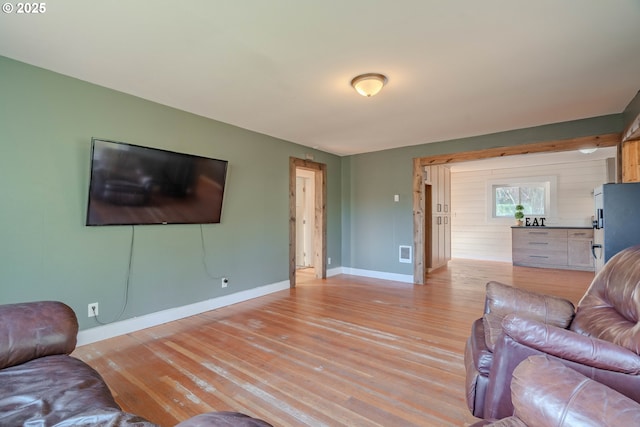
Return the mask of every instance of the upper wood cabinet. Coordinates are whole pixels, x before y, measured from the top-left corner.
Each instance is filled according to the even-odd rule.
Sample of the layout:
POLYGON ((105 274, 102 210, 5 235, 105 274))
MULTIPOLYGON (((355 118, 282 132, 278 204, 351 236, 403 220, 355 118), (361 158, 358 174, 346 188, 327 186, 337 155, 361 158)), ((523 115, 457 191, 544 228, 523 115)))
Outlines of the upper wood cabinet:
POLYGON ((627 127, 625 131, 622 134, 621 160, 622 178, 622 182, 640 182, 640 113, 627 127))
POLYGON ((425 265, 428 271, 444 266, 451 258, 451 222, 450 189, 451 185, 450 180, 450 168, 440 165, 429 166, 424 168, 425 178, 424 187, 425 201, 425 265))
POLYGON ((622 182, 640 182, 640 140, 636 140, 632 141, 627 141, 622 143, 622 182))
MULTIPOLYGON (((431 196, 431 202, 430 215, 445 215, 450 213, 450 170, 448 167, 440 165, 435 165, 433 166, 425 167, 425 176, 426 174, 425 184, 430 185, 432 189, 431 196)), ((429 206, 424 207, 429 211, 429 206)))

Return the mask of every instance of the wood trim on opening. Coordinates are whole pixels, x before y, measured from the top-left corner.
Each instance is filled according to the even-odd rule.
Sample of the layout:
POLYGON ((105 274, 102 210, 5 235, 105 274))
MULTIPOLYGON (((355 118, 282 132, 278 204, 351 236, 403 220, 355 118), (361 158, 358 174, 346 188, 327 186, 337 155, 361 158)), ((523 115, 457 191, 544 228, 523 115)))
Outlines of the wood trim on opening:
MULTIPOLYGON (((455 153, 414 158, 413 165, 413 199, 414 247, 414 284, 425 284, 424 249, 424 218, 423 167, 432 165, 449 164, 467 161, 535 153, 568 151, 586 148, 617 146, 620 154, 622 133, 611 133, 599 135, 583 137, 503 147, 499 147, 455 153)), ((622 160, 618 154, 618 180, 620 179, 622 160)))

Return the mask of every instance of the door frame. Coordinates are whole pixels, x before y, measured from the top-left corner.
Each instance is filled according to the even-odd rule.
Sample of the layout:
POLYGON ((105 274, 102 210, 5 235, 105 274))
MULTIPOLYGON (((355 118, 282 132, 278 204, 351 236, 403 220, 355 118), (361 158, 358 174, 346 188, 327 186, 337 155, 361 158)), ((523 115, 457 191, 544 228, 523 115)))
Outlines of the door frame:
POLYGON ((621 145, 622 133, 611 133, 600 135, 590 136, 502 147, 491 148, 487 149, 422 157, 413 159, 413 194, 414 254, 414 275, 413 279, 415 284, 424 284, 426 271, 425 264, 425 211, 424 188, 424 167, 433 165, 446 164, 491 158, 534 153, 570 151, 588 147, 603 147, 618 146, 618 152, 617 160, 618 166, 617 171, 619 180, 621 175, 621 145))
POLYGON ((309 160, 290 157, 289 164, 289 274, 290 288, 295 287, 296 260, 296 169, 302 169, 314 172, 315 205, 314 210, 314 265, 316 278, 326 279, 326 226, 327 222, 326 203, 326 164, 316 162, 309 160))

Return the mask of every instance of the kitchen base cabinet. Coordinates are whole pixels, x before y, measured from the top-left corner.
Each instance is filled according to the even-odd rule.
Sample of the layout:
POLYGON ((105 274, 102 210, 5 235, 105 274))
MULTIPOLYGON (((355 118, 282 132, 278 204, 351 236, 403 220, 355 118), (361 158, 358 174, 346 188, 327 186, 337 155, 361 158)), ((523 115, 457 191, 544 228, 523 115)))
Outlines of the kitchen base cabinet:
POLYGON ((545 268, 552 268, 594 271, 594 265, 591 253, 591 247, 593 236, 593 229, 585 228, 539 227, 512 227, 512 259, 513 265, 545 268))

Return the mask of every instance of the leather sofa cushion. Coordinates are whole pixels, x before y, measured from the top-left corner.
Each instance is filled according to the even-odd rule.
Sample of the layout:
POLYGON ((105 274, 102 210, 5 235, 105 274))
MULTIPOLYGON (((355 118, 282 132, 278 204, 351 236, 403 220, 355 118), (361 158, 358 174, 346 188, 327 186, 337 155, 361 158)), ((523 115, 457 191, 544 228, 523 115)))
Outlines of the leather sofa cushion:
POLYGON ((471 425, 470 427, 483 427, 487 426, 496 427, 529 427, 522 421, 516 417, 512 416, 510 417, 504 418, 500 420, 488 419, 479 421, 471 425))
POLYGON ((222 412, 212 412, 198 415, 188 420, 177 425, 176 427, 210 427, 214 426, 219 427, 272 427, 270 424, 262 420, 250 417, 241 413, 220 411, 222 412))
POLYGON ((487 283, 486 288, 485 313, 501 318, 511 313, 515 313, 541 322, 562 328, 568 328, 572 321, 575 311, 574 305, 569 301, 565 299, 548 295, 538 294, 503 284, 499 282, 492 281, 487 283))
POLYGON ((40 357, 57 354, 69 354, 75 349, 78 329, 77 319, 72 309, 63 303, 50 301, 46 302, 37 302, 0 305, 0 318, 12 320, 0 322, 0 369, 22 363, 40 357))
POLYGON ((67 355, 53 355, 32 360, 23 364, 0 370, 0 425, 13 426, 29 425, 38 426, 118 426, 122 425, 155 426, 140 417, 122 412, 114 400, 108 388, 101 377, 95 370, 79 360, 67 355))
POLYGON ((570 328, 576 332, 605 340, 624 347, 640 355, 640 269, 637 265, 640 261, 640 245, 620 252, 610 259, 605 266, 594 279, 586 293, 579 303, 574 322, 570 328))
POLYGON ((583 427, 612 425, 627 426, 640 426, 640 404, 609 388, 578 373, 559 362, 543 356, 535 356, 529 358, 514 370, 511 391, 515 410, 513 414, 527 425, 540 427, 571 426, 579 426, 583 427))

